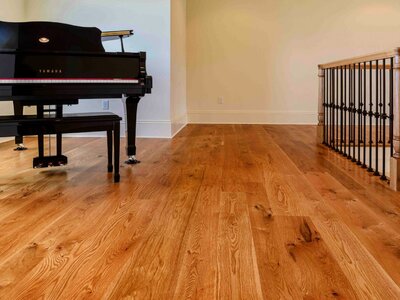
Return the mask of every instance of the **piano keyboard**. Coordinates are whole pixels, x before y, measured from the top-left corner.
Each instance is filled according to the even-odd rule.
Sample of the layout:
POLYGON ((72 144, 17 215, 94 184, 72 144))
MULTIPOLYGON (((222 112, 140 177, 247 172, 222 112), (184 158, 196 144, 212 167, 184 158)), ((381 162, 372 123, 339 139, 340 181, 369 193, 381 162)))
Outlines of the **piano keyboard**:
POLYGON ((89 79, 73 78, 69 79, 65 78, 60 79, 44 78, 12 78, 8 79, 0 78, 0 84, 62 84, 67 83, 72 84, 76 83, 76 84, 80 83, 89 84, 138 84, 140 80, 134 79, 89 79))

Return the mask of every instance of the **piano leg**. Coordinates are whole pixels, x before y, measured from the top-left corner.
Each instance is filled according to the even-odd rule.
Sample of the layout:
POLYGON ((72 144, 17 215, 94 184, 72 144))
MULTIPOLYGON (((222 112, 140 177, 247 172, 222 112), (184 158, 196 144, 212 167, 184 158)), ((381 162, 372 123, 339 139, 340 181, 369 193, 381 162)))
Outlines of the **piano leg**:
POLYGON ((39 134, 38 137, 38 156, 41 158, 45 157, 44 156, 44 136, 43 134, 39 134))
MULTIPOLYGON (((62 135, 63 134, 60 133, 56 134, 56 146, 57 156, 61 156, 62 154, 62 135)), ((58 118, 62 118, 63 114, 63 105, 57 105, 56 108, 56 117, 58 118)))
MULTIPOLYGON (((13 149, 16 151, 20 151, 27 150, 23 143, 23 136, 15 136, 15 143, 17 146, 17 147, 13 149)), ((23 114, 23 105, 18 101, 13 101, 14 113, 15 116, 22 116, 23 114)))
POLYGON ((141 162, 136 159, 136 131, 137 111, 137 107, 141 97, 134 96, 130 96, 123 100, 124 104, 124 108, 126 124, 126 135, 127 143, 126 148, 128 159, 125 163, 128 164, 136 164, 141 162))
POLYGON ((56 148, 57 156, 61 156, 62 154, 62 134, 56 134, 56 148))
MULTIPOLYGON (((39 134, 38 137, 38 155, 39 159, 42 159, 44 156, 44 136, 43 134, 39 134)), ((37 108, 37 117, 39 118, 43 118, 44 114, 44 110, 43 105, 38 105, 37 108)), ((38 168, 43 167, 39 165, 38 168)))

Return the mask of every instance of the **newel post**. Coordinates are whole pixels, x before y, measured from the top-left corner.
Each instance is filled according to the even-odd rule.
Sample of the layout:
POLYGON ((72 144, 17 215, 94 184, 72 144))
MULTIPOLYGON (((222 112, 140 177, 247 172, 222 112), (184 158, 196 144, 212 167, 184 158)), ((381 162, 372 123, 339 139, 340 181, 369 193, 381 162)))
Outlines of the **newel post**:
POLYGON ((318 116, 317 137, 317 143, 323 143, 324 141, 324 105, 323 107, 324 99, 324 88, 325 88, 324 84, 325 78, 325 74, 324 69, 322 69, 319 65, 318 72, 319 83, 318 102, 318 116))
POLYGON ((393 95, 393 155, 390 161, 390 186, 392 190, 400 191, 400 49, 398 48, 395 55, 394 60, 393 70, 394 74, 394 80, 393 84, 394 88, 393 95))

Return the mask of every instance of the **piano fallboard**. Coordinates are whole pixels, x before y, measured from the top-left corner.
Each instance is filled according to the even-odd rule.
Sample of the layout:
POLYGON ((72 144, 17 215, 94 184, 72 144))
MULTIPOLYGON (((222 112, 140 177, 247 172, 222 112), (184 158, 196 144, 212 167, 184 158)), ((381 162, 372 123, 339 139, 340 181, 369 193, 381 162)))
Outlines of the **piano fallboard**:
POLYGON ((146 57, 145 53, 110 53, 76 52, 16 51, 10 51, 0 50, 0 100, 23 100, 27 101, 40 99, 47 100, 54 99, 56 104, 59 99, 77 99, 120 98, 124 95, 128 96, 132 95, 143 96, 151 91, 152 85, 152 78, 147 76, 145 67, 146 57))
MULTIPOLYGON (((137 79, 143 77, 142 71, 145 73, 145 54, 141 53, 102 53, 45 52, 30 52, 8 51, 0 51, 0 80, 19 79, 67 79, 137 79)), ((0 82, 1 85, 5 82, 0 82)))

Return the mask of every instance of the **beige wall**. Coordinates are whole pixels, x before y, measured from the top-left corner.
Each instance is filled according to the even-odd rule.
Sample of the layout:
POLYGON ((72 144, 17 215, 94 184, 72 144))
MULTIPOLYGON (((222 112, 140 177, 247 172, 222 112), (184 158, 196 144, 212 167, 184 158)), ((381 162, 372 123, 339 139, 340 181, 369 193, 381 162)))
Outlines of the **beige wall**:
POLYGON ((21 21, 24 17, 24 0, 0 0, 1 9, 0 10, 0 20, 3 21, 9 21, 14 22, 21 21))
POLYGON ((171 111, 172 131, 172 135, 176 134, 187 122, 186 87, 186 0, 171 0, 171 100, 171 111))
POLYGON ((317 99, 317 64, 346 57, 378 51, 400 46, 400 0, 337 0, 333 1, 311 0, 248 0, 188 0, 187 46, 188 60, 187 83, 189 122, 290 123, 316 123, 317 99), (224 104, 218 104, 218 97, 224 97, 224 104))
MULTIPOLYGON (((15 22, 23 20, 24 16, 24 0, 0 0, 0 21, 8 21, 15 22)), ((0 101, 0 115, 8 115, 13 114, 13 109, 12 102, 4 101, 0 101)), ((13 138, 0 138, 0 142, 4 142, 13 138)))
MULTIPOLYGON (((23 20, 24 16, 24 0, 0 0, 0 21, 8 21, 15 22, 23 20)), ((12 103, 8 102, 0 101, 0 115, 8 115, 13 113, 12 103)))

